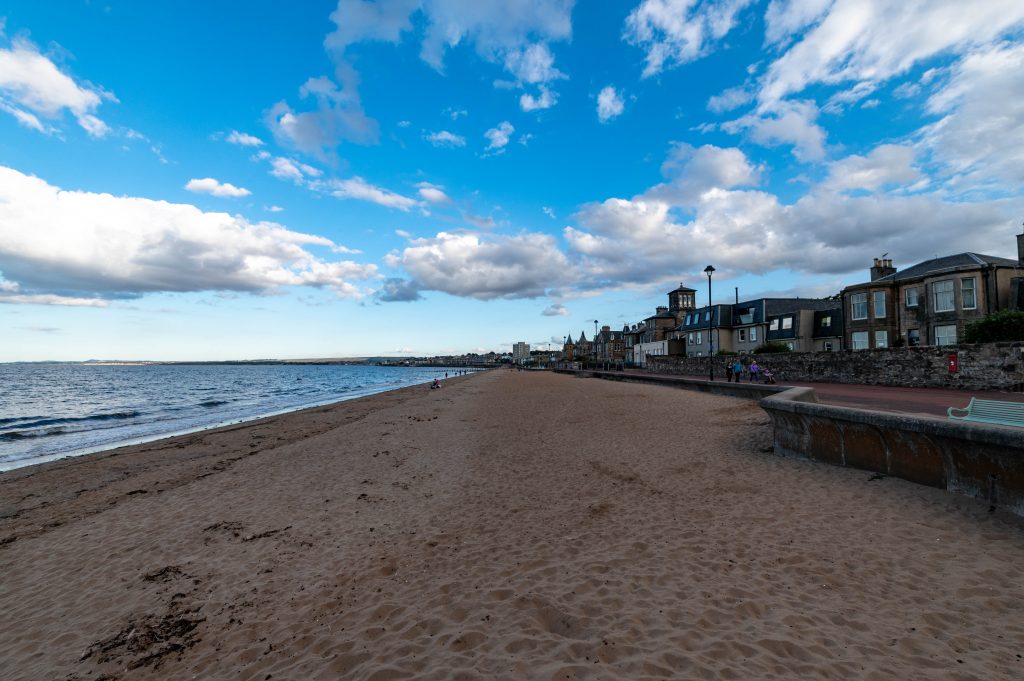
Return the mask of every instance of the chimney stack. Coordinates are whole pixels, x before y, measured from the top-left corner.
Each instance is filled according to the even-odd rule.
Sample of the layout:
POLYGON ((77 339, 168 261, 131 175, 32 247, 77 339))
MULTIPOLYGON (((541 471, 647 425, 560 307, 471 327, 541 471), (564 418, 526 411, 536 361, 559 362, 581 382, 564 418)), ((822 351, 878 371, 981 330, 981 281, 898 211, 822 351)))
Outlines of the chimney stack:
POLYGON ((1017 235, 1018 261, 1018 266, 1024 266, 1024 233, 1017 235))
POLYGON ((873 265, 870 269, 870 280, 872 282, 895 273, 897 271, 893 266, 891 259, 885 259, 875 258, 873 261, 873 265))

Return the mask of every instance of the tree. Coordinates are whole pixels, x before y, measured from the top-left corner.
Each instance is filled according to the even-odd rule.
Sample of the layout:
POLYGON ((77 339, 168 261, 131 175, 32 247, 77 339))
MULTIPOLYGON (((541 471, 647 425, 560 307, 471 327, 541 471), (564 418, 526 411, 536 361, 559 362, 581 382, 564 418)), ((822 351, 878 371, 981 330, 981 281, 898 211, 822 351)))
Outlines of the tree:
POLYGON ((1002 342, 1024 340, 1024 311, 1014 310, 1001 310, 990 314, 981 320, 967 324, 965 328, 964 339, 966 343, 1002 342))

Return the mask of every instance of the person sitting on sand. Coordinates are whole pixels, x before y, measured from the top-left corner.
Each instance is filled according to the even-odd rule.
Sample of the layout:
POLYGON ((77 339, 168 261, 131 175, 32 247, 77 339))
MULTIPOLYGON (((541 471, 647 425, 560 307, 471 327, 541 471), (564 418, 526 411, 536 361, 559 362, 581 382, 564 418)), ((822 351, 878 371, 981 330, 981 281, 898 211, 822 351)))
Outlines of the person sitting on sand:
POLYGON ((438 379, 436 377, 431 385, 431 389, 437 389, 441 387, 441 385, 438 379))

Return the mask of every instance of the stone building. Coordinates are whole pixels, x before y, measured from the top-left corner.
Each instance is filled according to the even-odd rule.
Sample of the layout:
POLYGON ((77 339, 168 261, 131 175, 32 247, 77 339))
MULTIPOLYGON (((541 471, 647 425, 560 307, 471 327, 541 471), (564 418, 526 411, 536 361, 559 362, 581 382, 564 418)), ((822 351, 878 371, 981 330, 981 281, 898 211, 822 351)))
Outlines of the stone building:
POLYGON ((969 252, 935 258, 898 271, 889 259, 875 259, 870 271, 870 281, 847 287, 842 292, 845 346, 853 350, 894 346, 951 345, 962 339, 965 325, 1001 309, 1021 309, 1024 287, 1021 283, 1024 265, 1024 235, 1017 235, 1018 260, 969 252))
POLYGON ((606 362, 619 362, 623 361, 625 354, 625 339, 622 331, 612 331, 608 325, 602 327, 598 334, 595 337, 593 343, 593 356, 597 361, 606 362))

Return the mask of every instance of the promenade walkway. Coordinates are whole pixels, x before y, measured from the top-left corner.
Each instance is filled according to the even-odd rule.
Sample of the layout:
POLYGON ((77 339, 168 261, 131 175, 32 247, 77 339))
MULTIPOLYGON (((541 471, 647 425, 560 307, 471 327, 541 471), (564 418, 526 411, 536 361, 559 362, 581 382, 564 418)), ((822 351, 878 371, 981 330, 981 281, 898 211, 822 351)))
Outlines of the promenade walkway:
MULTIPOLYGON (((984 391, 938 388, 908 388, 872 385, 862 385, 819 382, 802 382, 780 381, 778 385, 784 387, 809 387, 814 389, 819 402, 826 404, 879 411, 946 418, 948 407, 965 408, 971 398, 1024 402, 1024 393, 1000 391, 984 391)), ((628 372, 656 375, 677 376, 634 370, 628 372)), ((725 377, 716 374, 716 383, 726 383, 725 377)), ((693 379, 708 378, 705 374, 686 376, 693 379)))

